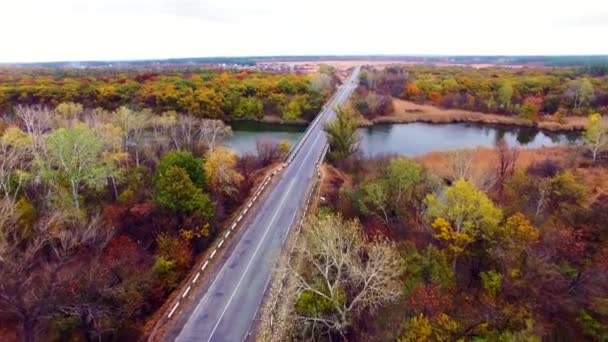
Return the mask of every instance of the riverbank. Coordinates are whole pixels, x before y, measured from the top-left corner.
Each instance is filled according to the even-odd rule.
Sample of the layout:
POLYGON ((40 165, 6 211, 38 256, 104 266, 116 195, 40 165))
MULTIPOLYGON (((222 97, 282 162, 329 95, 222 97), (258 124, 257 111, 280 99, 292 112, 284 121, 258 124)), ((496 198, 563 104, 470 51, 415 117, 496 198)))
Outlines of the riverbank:
POLYGON ((362 127, 367 127, 379 124, 391 124, 421 122, 438 124, 459 123, 475 123, 529 127, 535 127, 544 130, 557 132, 558 131, 576 131, 585 129, 587 122, 587 117, 564 117, 561 123, 553 116, 543 116, 540 122, 536 123, 516 117, 495 114, 491 114, 455 109, 443 109, 429 105, 421 105, 408 101, 397 99, 393 99, 394 111, 391 115, 379 117, 370 120, 362 118, 358 124, 362 127))

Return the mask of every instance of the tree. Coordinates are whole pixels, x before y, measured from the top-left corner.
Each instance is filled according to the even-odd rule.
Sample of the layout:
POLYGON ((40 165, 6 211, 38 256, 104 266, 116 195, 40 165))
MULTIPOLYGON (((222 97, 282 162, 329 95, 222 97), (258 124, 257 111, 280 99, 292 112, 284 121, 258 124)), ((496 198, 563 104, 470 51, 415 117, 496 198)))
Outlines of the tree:
POLYGON ((210 151, 213 151, 218 144, 220 144, 228 138, 233 134, 231 127, 225 124, 222 120, 203 119, 199 127, 199 137, 200 139, 210 151))
POLYGON ((194 158, 189 152, 179 151, 174 151, 166 154, 161 160, 156 170, 154 177, 154 198, 156 203, 162 208, 181 213, 195 213, 205 220, 209 220, 213 216, 214 206, 207 195, 203 192, 206 182, 202 159, 194 158))
POLYGON ((282 154, 281 155, 280 145, 274 141, 265 139, 261 139, 256 141, 256 148, 257 156, 262 166, 264 167, 269 165, 275 161, 281 158, 282 154))
MULTIPOLYGON (((25 236, 20 233, 23 227, 18 224, 15 204, 5 200, 0 200, 0 278, 0 317, 15 322, 22 341, 32 341, 39 340, 39 334, 51 317, 68 309, 85 306, 75 300, 73 290, 82 281, 83 273, 81 267, 87 268, 91 265, 86 261, 93 259, 103 248, 109 239, 111 230, 96 217, 83 222, 79 220, 69 220, 67 215, 60 211, 42 215, 31 227, 32 233, 25 236), (83 246, 93 246, 87 249, 90 258, 82 259, 83 246)), ((89 319, 96 319, 96 306, 91 306, 89 319)))
POLYGON ((251 96, 249 97, 245 97, 241 98, 234 112, 234 115, 239 118, 243 118, 260 119, 264 116, 263 104, 260 99, 251 96))
POLYGON ((594 93, 594 89, 593 85, 588 78, 583 78, 581 79, 577 79, 570 82, 565 94, 566 98, 570 99, 573 109, 575 110, 586 105, 593 99, 594 93))
POLYGON ((83 111, 83 107, 81 104, 72 102, 61 102, 55 109, 55 113, 58 114, 61 119, 69 122, 77 118, 83 111))
POLYGON ((495 150, 497 155, 498 162, 496 171, 499 190, 501 194, 504 188, 504 183, 507 178, 512 176, 515 172, 515 168, 519 155, 519 149, 515 148, 509 148, 509 147, 505 139, 501 139, 496 142, 495 146, 495 150))
POLYGON ((283 120, 292 121, 300 119, 302 114, 302 110, 299 101, 293 100, 291 100, 288 104, 282 116, 283 120))
POLYGON ((584 137, 587 144, 592 152, 592 158, 594 162, 596 161, 598 154, 608 146, 608 120, 601 115, 597 113, 590 115, 588 123, 586 128, 584 137))
POLYGON ((96 133, 84 125, 76 125, 71 128, 60 128, 49 134, 46 140, 47 150, 47 159, 38 161, 38 165, 46 165, 43 171, 50 185, 56 188, 64 182, 70 190, 72 198, 72 203, 76 209, 80 209, 80 199, 81 185, 92 189, 99 190, 106 184, 106 179, 115 172, 114 166, 104 161, 102 157, 104 143, 96 133))
POLYGON ((326 215, 322 217, 315 217, 308 220, 304 229, 304 242, 299 248, 305 268, 292 270, 297 278, 295 311, 298 319, 304 326, 304 333, 310 332, 313 336, 338 333, 343 336, 356 317, 366 310, 373 311, 385 303, 393 301, 400 295, 399 277, 402 269, 394 244, 384 240, 374 240, 366 242, 360 224, 356 221, 345 221, 340 216, 326 215))
POLYGON ((447 244, 454 257, 465 252, 465 248, 474 241, 480 239, 487 239, 494 236, 502 219, 502 211, 494 205, 487 195, 476 189, 474 185, 464 180, 458 180, 451 186, 445 188, 442 194, 431 194, 426 197, 425 202, 427 206, 426 215, 436 232, 435 237, 447 244))
POLYGON ((330 147, 330 157, 334 160, 344 160, 353 154, 357 151, 360 138, 357 132, 356 114, 351 110, 344 108, 336 108, 336 118, 324 125, 324 130, 327 134, 330 147))
POLYGON ((144 130, 148 127, 151 120, 151 113, 148 111, 141 111, 135 112, 125 107, 121 107, 114 113, 119 126, 121 128, 123 136, 124 151, 131 152, 135 155, 136 165, 140 164, 139 151, 141 144, 144 130))
POLYGON ((215 192, 230 196, 235 196, 238 192, 238 188, 244 178, 236 169, 237 157, 235 153, 228 149, 220 147, 215 149, 208 154, 207 159, 204 165, 205 173, 209 181, 209 185, 215 192))
POLYGON ((422 166, 411 159, 402 157, 394 158, 389 162, 387 172, 387 178, 388 186, 392 194, 392 203, 399 208, 406 204, 411 202, 415 194, 417 186, 423 182, 424 172, 422 166))
POLYGON ((206 185, 206 177, 203 166, 203 159, 194 157, 190 152, 178 150, 176 151, 171 151, 165 154, 157 165, 156 170, 157 175, 163 174, 171 168, 171 167, 176 166, 185 170, 195 186, 204 190, 206 185))
POLYGON ((513 88, 511 83, 507 81, 504 81, 500 86, 498 90, 498 103, 501 108, 502 109, 506 111, 510 111, 512 107, 513 88))
POLYGON ((213 214, 214 207, 207 194, 203 193, 202 189, 196 187, 186 171, 182 168, 177 166, 172 166, 163 172, 155 175, 154 183, 155 187, 154 192, 154 198, 156 203, 162 208, 180 213, 195 213, 207 220, 211 218, 213 214))
POLYGON ((363 214, 373 214, 382 220, 385 224, 389 225, 389 190, 386 183, 380 180, 376 180, 363 185, 360 190, 360 195, 358 196, 358 203, 363 214))
POLYGON ((291 149, 291 145, 289 141, 285 139, 279 142, 279 149, 282 155, 284 156, 288 154, 291 149))

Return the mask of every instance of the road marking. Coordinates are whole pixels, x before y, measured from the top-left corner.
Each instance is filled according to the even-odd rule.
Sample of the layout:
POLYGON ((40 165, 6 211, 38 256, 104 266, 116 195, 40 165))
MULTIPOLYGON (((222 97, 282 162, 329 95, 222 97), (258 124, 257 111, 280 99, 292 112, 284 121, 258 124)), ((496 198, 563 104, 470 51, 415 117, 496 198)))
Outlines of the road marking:
POLYGON ((218 319, 207 340, 207 342, 211 341, 212 338, 215 332, 238 290, 244 278, 256 257, 259 250, 265 240, 267 235, 274 223, 278 215, 283 207, 284 203, 292 188, 295 183, 295 178, 292 180, 288 189, 283 196, 270 222, 260 240, 239 280, 228 301, 226 305, 218 319))
POLYGON ((201 273, 199 272, 197 272, 197 273, 193 280, 192 279, 192 284, 194 284, 198 279, 201 273))
POLYGON ((204 271, 207 266, 209 262, 210 261, 206 261, 202 267, 202 268, 200 269, 204 271))
POLYGON ((179 306, 180 302, 178 301, 170 312, 168 316, 168 318, 171 318, 178 306, 179 306))
POLYGON ((227 238, 230 234, 232 232, 228 231, 227 231, 225 235, 225 238, 227 238))
POLYGON ((219 247, 220 249, 223 244, 225 240, 223 238, 218 245, 218 249, 219 247))
POLYGON ((185 298, 189 291, 190 291, 191 287, 192 286, 188 286, 185 291, 182 295, 182 298, 185 298))
POLYGON ((210 259, 212 259, 215 255, 217 251, 217 249, 214 249, 209 258, 210 259))

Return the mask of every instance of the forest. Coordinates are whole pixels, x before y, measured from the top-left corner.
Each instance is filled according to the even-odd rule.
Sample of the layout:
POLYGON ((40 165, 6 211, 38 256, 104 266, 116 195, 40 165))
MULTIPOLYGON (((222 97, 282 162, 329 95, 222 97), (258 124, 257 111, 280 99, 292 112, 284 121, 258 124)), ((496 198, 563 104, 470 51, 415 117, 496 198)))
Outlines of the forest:
POLYGON ((242 119, 261 119, 265 116, 276 116, 286 120, 311 120, 332 92, 337 81, 334 68, 324 65, 317 74, 309 75, 285 74, 247 70, 239 71, 203 69, 191 67, 141 68, 89 68, 85 69, 69 68, 26 68, 0 67, 0 111, 11 112, 16 105, 40 105, 55 108, 58 104, 70 102, 78 103, 89 109, 115 110, 123 105, 136 110, 148 109, 156 113, 173 111, 203 118, 218 119, 226 121, 242 119))
POLYGON ((423 65, 400 66, 394 65, 382 69, 369 67, 362 72, 355 106, 367 119, 389 114, 393 111, 387 105, 391 97, 404 99, 421 104, 429 104, 448 109, 452 108, 464 110, 515 116, 534 122, 546 115, 555 115, 558 119, 568 116, 586 116, 592 113, 608 114, 608 78, 605 66, 591 66, 576 68, 516 68, 494 67, 483 68, 463 67, 442 67, 423 65))
POLYGON ((512 148, 502 139, 492 148, 439 152, 413 159, 402 156, 364 156, 357 152, 356 111, 345 108, 338 111, 338 117, 325 127, 330 143, 329 164, 324 165, 318 210, 310 214, 303 228, 296 252, 287 267, 294 275, 289 277, 284 340, 431 341, 606 341, 608 337, 608 253, 608 124, 598 114, 586 130, 584 146, 531 149, 512 148), (602 148, 596 151, 598 140, 602 148))
POLYGON ((0 340, 44 341, 87 340, 136 340, 149 333, 150 320, 174 290, 248 197, 252 188, 273 168, 290 149, 289 142, 259 140, 254 153, 239 155, 221 145, 233 134, 226 121, 272 116, 291 121, 310 121, 333 91, 337 81, 334 68, 323 66, 317 74, 305 75, 265 72, 210 69, 183 66, 158 68, 68 68, 0 67, 0 244, 0 340))

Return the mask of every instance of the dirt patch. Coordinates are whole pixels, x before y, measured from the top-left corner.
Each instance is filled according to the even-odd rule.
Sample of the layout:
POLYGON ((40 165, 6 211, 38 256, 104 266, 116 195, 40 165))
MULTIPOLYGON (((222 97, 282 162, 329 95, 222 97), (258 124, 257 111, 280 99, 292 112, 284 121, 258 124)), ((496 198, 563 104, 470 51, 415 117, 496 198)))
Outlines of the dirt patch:
POLYGON ((587 124, 587 118, 571 116, 563 118, 561 123, 555 116, 543 116, 540 122, 536 123, 516 117, 496 114, 492 114, 456 109, 443 109, 430 105, 422 105, 399 99, 393 99, 395 111, 389 116, 378 117, 372 120, 363 119, 360 123, 362 126, 366 126, 383 123, 410 123, 414 122, 443 123, 457 123, 461 122, 524 126, 529 127, 537 127, 541 129, 553 131, 564 131, 581 130, 585 128, 587 124))

